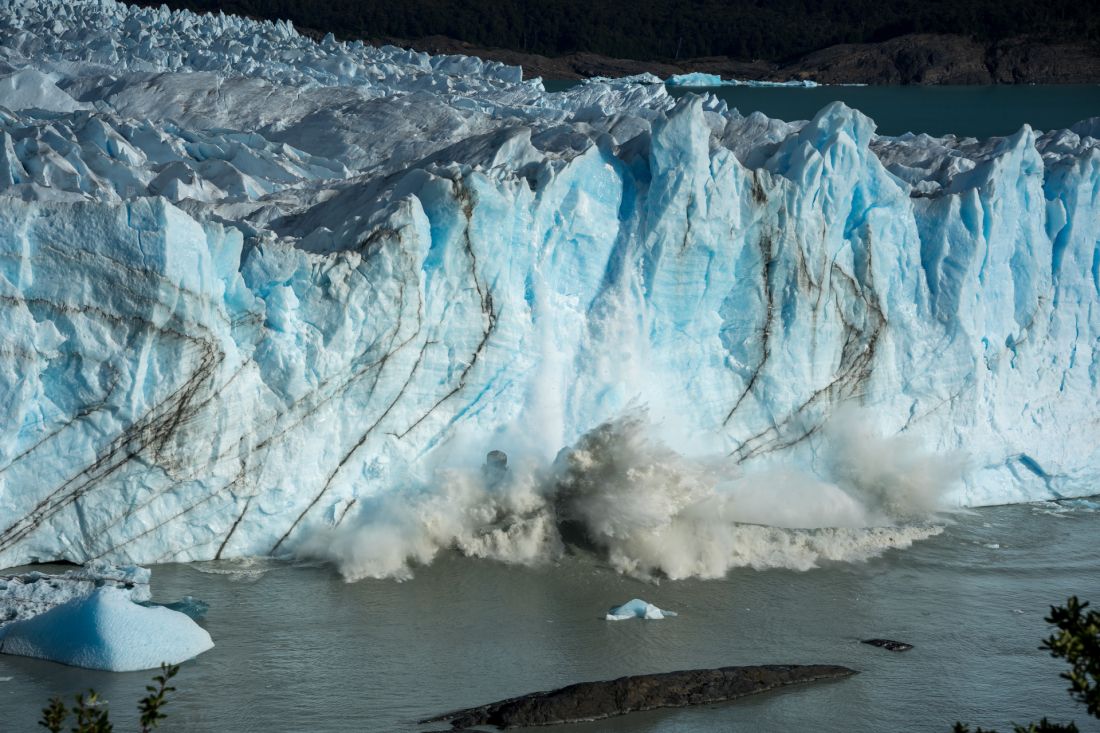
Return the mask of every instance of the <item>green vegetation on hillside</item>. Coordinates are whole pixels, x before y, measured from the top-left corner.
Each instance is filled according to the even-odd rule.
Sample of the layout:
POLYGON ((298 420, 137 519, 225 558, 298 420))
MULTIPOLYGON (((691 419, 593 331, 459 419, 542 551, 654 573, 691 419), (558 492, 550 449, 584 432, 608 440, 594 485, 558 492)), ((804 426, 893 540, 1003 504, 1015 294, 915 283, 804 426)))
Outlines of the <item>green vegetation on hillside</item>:
MULTIPOLYGON (((579 0, 361 0, 167 0, 171 7, 232 13, 272 19, 289 18, 298 26, 335 33, 339 38, 418 38, 440 34, 485 47, 497 47, 555 56, 580 51, 643 60, 686 58, 719 55, 742 59, 785 60, 838 43, 875 42, 914 32, 957 33, 989 42, 1023 35, 1043 41, 1062 40, 1100 44, 1100 1, 1091 0, 917 0, 607 0, 597 3, 579 0)), ((161 0, 141 0, 142 4, 161 5, 161 0)))

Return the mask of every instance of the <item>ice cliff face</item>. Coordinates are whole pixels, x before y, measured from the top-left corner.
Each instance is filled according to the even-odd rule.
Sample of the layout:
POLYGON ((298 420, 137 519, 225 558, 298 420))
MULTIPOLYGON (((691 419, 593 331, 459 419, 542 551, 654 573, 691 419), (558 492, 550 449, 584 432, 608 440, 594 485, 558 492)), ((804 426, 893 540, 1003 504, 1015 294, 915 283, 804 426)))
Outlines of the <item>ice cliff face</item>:
POLYGON ((819 475, 837 472, 835 451, 824 451, 831 416, 843 405, 858 405, 877 436, 907 435, 936 455, 965 455, 966 470, 953 501, 980 504, 1095 493, 1100 485, 1100 145, 1096 120, 1068 130, 990 140, 876 137, 872 120, 837 103, 804 124, 742 116, 710 96, 673 101, 659 84, 593 82, 556 95, 501 64, 302 38, 288 25, 133 8, 105 1, 0 0, 0 405, 0 567, 53 558, 159 562, 282 552, 312 527, 342 523, 365 498, 404 491, 425 466, 503 446, 547 458, 630 406, 645 405, 667 442, 684 453, 723 454, 738 472, 788 464, 819 475))

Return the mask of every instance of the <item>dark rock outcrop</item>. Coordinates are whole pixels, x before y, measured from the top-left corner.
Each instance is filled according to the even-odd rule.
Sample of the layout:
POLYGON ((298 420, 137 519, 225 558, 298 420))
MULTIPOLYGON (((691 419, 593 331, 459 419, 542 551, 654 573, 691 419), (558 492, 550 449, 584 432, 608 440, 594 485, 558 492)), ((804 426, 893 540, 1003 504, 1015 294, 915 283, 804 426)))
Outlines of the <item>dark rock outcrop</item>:
POLYGON ((886 649, 890 651, 899 652, 908 651, 914 647, 909 643, 893 640, 875 638, 871 639, 863 640, 862 643, 886 649))
POLYGON ((449 722, 454 731, 488 725, 506 728, 548 725, 596 720, 633 712, 722 702, 794 684, 848 677, 858 672, 841 666, 829 665, 765 665, 680 671, 624 677, 613 680, 580 683, 550 691, 533 693, 480 706, 456 711, 424 720, 420 723, 449 722))

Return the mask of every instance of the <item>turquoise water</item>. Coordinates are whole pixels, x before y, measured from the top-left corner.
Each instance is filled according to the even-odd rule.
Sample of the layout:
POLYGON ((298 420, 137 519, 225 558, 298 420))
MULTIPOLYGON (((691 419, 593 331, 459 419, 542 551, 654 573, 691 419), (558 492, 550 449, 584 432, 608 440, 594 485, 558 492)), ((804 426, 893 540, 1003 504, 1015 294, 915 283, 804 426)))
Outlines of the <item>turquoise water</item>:
MULTIPOLYGON (((826 104, 837 100, 862 111, 877 122, 879 135, 897 135, 909 132, 939 135, 950 133, 981 138, 1014 133, 1025 123, 1041 130, 1066 128, 1081 120, 1100 115, 1100 85, 1002 85, 998 86, 937 86, 933 87, 845 86, 826 86, 814 88, 771 88, 725 87, 701 89, 669 89, 674 96, 706 92, 713 93, 744 114, 759 110, 770 117, 788 120, 809 119, 826 104)), ((575 82, 547 82, 547 89, 560 90, 575 82)))
MULTIPOLYGON (((714 731, 808 731, 948 733, 956 719, 1008 731, 1010 721, 1075 719, 1083 733, 1100 732, 1100 723, 1071 701, 1058 674, 1066 665, 1040 650, 1048 607, 1072 594, 1100 601, 1100 512, 1093 501, 987 508, 956 517, 940 535, 865 563, 829 565, 805 572, 737 570, 723 580, 646 583, 622 577, 590 558, 570 557, 555 565, 525 568, 446 555, 408 582, 366 581, 347 585, 327 567, 266 562, 170 565, 154 568, 153 591, 160 601, 192 594, 211 604, 205 624, 218 646, 183 666, 164 730, 191 733, 313 731, 422 731, 418 717, 578 681, 687 668, 766 663, 840 663, 861 671, 853 678, 783 691, 728 704, 647 713, 581 725, 540 729, 552 733, 710 733, 714 731), (604 622, 605 609, 637 595, 681 615, 662 621, 604 622), (909 652, 894 653, 858 643, 868 637, 895 638, 915 645, 909 652)), ((37 711, 49 695, 96 687, 117 711, 116 731, 136 730, 132 707, 152 673, 113 674, 74 669, 36 660, 0 656, 0 731, 36 731, 37 711)))

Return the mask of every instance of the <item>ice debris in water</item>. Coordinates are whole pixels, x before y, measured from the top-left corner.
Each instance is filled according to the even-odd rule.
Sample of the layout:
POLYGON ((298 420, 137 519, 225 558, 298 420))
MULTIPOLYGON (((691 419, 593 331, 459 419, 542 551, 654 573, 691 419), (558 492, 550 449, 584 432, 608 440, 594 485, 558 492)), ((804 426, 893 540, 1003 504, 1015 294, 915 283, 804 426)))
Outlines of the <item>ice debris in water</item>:
POLYGON ((733 565, 811 567, 822 558, 866 558, 868 545, 899 547, 929 533, 919 525, 940 503, 975 505, 1088 495, 1100 484, 1100 444, 1088 429, 1100 409, 1100 120, 987 140, 919 135, 877 136, 873 120, 837 102, 803 122, 742 115, 711 94, 675 97, 652 79, 589 81, 557 94, 502 63, 300 36, 291 24, 132 6, 107 0, 0 0, 0 405, 0 568, 45 559, 157 562, 225 559, 297 552, 321 529, 364 529, 336 544, 355 573, 398 575, 442 546, 523 563, 548 554, 559 540, 543 482, 511 480, 526 460, 544 465, 632 405, 645 404, 670 449, 741 480, 735 492, 693 476, 656 490, 662 467, 647 459, 594 463, 609 481, 575 478, 565 509, 626 573, 716 577, 733 565), (466 468, 492 447, 508 451, 508 470, 493 487, 435 481, 437 469, 466 468), (843 404, 865 408, 847 444, 829 433, 843 404))
POLYGON ((170 602, 163 602, 145 601, 138 604, 150 608, 156 608, 160 607, 181 613, 196 621, 202 621, 209 609, 209 604, 203 601, 190 596, 185 596, 178 601, 170 602))
POLYGON ((656 620, 677 616, 676 612, 661 609, 641 599, 635 598, 622 605, 610 608, 604 618, 609 621, 616 621, 637 618, 656 620))
POLYGON ((135 603, 125 591, 114 587, 100 587, 87 596, 72 599, 42 614, 0 627, 0 653, 33 657, 85 668, 120 672, 157 668, 161 663, 178 664, 214 647, 210 635, 185 614, 161 607, 151 608, 135 603))

